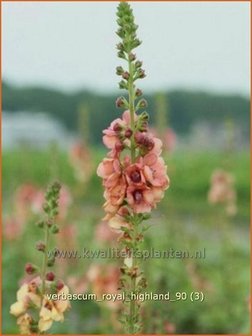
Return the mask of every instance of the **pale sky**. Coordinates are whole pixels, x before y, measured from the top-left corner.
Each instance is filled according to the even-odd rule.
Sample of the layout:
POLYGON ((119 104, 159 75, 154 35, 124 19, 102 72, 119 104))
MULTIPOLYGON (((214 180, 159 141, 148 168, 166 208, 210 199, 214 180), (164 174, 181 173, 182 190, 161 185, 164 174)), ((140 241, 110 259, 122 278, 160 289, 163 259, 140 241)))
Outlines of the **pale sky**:
MULTIPOLYGON (((138 34, 143 43, 135 52, 143 62, 147 75, 140 85, 142 89, 155 90, 180 88, 209 90, 220 92, 235 92, 248 95, 249 91, 250 66, 249 3, 239 2, 144 2, 137 2, 131 4, 135 14, 136 22, 139 26, 138 34)), ((19 85, 28 84, 47 85, 67 90, 84 89, 94 89, 101 92, 116 91, 118 78, 115 74, 115 67, 123 62, 117 58, 115 46, 117 42, 115 16, 117 2, 21 2, 3 2, 2 20, 2 56, 3 78, 19 85)))

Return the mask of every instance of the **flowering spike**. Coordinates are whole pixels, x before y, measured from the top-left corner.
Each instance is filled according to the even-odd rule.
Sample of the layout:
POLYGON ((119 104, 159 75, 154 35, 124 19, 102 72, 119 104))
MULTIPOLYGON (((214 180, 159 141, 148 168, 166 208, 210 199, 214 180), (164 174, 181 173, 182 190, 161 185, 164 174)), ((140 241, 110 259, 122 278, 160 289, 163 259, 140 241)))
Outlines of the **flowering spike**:
POLYGON ((64 319, 63 314, 65 310, 69 308, 69 301, 64 302, 60 299, 51 301, 48 297, 48 294, 55 291, 68 294, 68 288, 62 281, 60 287, 54 281, 56 275, 52 272, 47 272, 47 267, 52 267, 55 261, 55 256, 48 258, 48 243, 50 234, 56 226, 55 221, 55 217, 58 212, 58 205, 60 189, 60 184, 56 181, 48 189, 45 195, 44 211, 46 218, 38 223, 38 227, 44 229, 45 233, 45 240, 37 242, 36 249, 43 252, 42 267, 40 268, 30 263, 26 264, 25 269, 26 273, 30 275, 38 274, 36 277, 22 285, 17 294, 17 302, 11 305, 10 309, 10 313, 18 318, 17 321, 21 334, 42 334, 49 329, 54 321, 59 321, 64 319))
POLYGON ((103 131, 103 142, 110 151, 107 156, 98 166, 97 173, 103 180, 105 201, 104 208, 106 214, 105 218, 111 227, 122 233, 120 240, 122 245, 122 249, 127 253, 124 264, 120 269, 122 276, 119 286, 129 300, 125 301, 125 312, 123 322, 126 334, 135 334, 141 332, 140 313, 140 303, 131 297, 131 293, 140 294, 148 285, 141 269, 140 261, 134 257, 135 252, 140 249, 140 245, 143 240, 146 227, 142 225, 142 221, 148 219, 151 211, 163 197, 165 189, 169 187, 169 182, 164 161, 161 155, 162 142, 149 133, 148 126, 149 114, 145 111, 138 115, 136 113, 138 109, 148 107, 145 99, 136 100, 142 95, 142 91, 135 86, 135 81, 145 77, 145 73, 142 67, 142 62, 136 59, 136 55, 131 52, 142 43, 136 36, 137 25, 135 24, 132 10, 127 2, 121 2, 118 7, 117 16, 117 22, 119 26, 117 34, 122 40, 117 46, 119 50, 119 57, 126 60, 129 68, 125 70, 121 67, 117 67, 117 74, 121 75, 123 79, 119 82, 119 87, 128 91, 128 99, 121 97, 117 100, 116 105, 121 107, 126 105, 127 109, 121 117, 112 122, 109 128, 103 131))

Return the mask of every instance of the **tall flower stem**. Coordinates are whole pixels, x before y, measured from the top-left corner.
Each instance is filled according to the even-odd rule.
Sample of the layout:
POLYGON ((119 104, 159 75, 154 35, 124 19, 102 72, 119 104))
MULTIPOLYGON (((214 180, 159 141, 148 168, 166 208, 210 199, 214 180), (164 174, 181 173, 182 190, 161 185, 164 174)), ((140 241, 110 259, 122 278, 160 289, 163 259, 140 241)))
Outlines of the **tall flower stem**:
MULTIPOLYGON (((130 118, 130 123, 132 132, 131 141, 131 162, 134 163, 136 155, 135 150, 135 143, 134 139, 135 133, 135 126, 134 122, 135 110, 135 94, 134 89, 133 78, 132 63, 130 59, 130 55, 128 52, 129 81, 128 79, 128 91, 130 118)), ((131 298, 130 305, 129 317, 130 321, 129 326, 129 331, 130 335, 135 333, 135 329, 134 325, 135 323, 134 319, 135 315, 135 300, 131 298)), ((134 269, 136 265, 134 264, 136 263, 135 256, 135 242, 137 234, 137 227, 132 222, 132 242, 133 246, 132 255, 132 268, 134 269)), ((136 277, 132 277, 131 280, 130 289, 130 293, 131 293, 135 294, 136 288, 136 277)))
POLYGON ((128 89, 129 93, 128 96, 129 102, 130 120, 131 118, 130 123, 132 132, 131 141, 131 160, 133 164, 135 161, 135 143, 134 139, 135 127, 134 123, 135 107, 135 93, 133 81, 133 74, 132 63, 130 59, 130 55, 128 52, 128 64, 129 72, 128 89))
POLYGON ((45 225, 45 229, 44 227, 45 233, 45 238, 44 242, 45 246, 43 255, 42 268, 41 272, 42 286, 41 295, 42 299, 43 299, 45 292, 45 288, 46 274, 47 270, 48 254, 49 235, 49 230, 48 225, 45 225))
POLYGON ((142 222, 150 217, 149 213, 163 197, 164 191, 168 187, 169 182, 164 161, 160 158, 161 150, 161 142, 148 132, 148 124, 149 116, 146 111, 140 112, 138 110, 147 108, 147 103, 145 99, 140 98, 143 93, 135 84, 137 80, 145 77, 145 73, 142 67, 142 63, 133 52, 141 43, 136 34, 137 28, 132 10, 129 4, 124 1, 119 3, 117 14, 117 22, 119 27, 117 33, 121 41, 117 45, 118 57, 127 62, 127 70, 120 66, 116 67, 116 74, 121 77, 118 88, 127 90, 127 98, 123 96, 117 98, 116 106, 125 110, 122 119, 116 119, 104 133, 103 140, 105 145, 111 150, 108 156, 98 165, 97 174, 102 177, 105 188, 104 196, 106 200, 104 207, 106 214, 105 219, 109 221, 109 225, 120 230, 122 234, 120 238, 123 252, 125 252, 124 264, 121 268, 121 275, 119 287, 124 293, 125 300, 121 321, 127 334, 135 334, 141 332, 139 295, 147 286, 146 280, 141 269, 141 261, 138 254, 146 228, 142 222))
MULTIPOLYGON (((135 116, 136 116, 137 109, 145 107, 145 101, 141 100, 135 107, 135 100, 141 95, 141 91, 135 87, 134 83, 136 79, 145 77, 144 71, 141 68, 142 62, 136 60, 136 55, 132 53, 132 50, 139 46, 141 43, 136 36, 137 25, 134 22, 134 18, 132 10, 127 2, 121 2, 118 7, 118 19, 119 29, 117 33, 122 40, 122 42, 117 45, 119 57, 127 61, 128 68, 126 72, 122 67, 117 67, 117 74, 121 76, 123 80, 119 83, 119 88, 128 90, 128 101, 122 97, 118 99, 118 107, 128 107, 130 118, 130 130, 131 134, 130 139, 130 148, 131 164, 135 164, 137 156, 135 136, 137 129, 136 120, 135 116)), ((140 271, 138 265, 135 255, 140 243, 138 230, 139 220, 140 217, 136 214, 133 213, 128 219, 128 232, 126 232, 126 237, 130 237, 130 243, 126 240, 122 242, 126 250, 130 250, 129 258, 131 261, 129 266, 126 270, 127 275, 125 280, 124 291, 126 294, 129 301, 129 307, 125 317, 125 329, 126 333, 134 334, 140 331, 139 314, 139 307, 134 296, 139 293, 141 289, 137 287, 137 276, 139 278, 140 271)))
POLYGON ((41 291, 41 295, 42 301, 45 294, 45 291, 47 268, 53 266, 55 260, 55 256, 48 258, 49 245, 50 235, 58 232, 58 228, 55 222, 55 217, 58 212, 58 202, 60 189, 60 185, 56 182, 51 185, 48 189, 46 193, 46 201, 43 206, 46 215, 46 219, 42 222, 44 230, 43 254, 42 260, 41 275, 42 284, 41 291))

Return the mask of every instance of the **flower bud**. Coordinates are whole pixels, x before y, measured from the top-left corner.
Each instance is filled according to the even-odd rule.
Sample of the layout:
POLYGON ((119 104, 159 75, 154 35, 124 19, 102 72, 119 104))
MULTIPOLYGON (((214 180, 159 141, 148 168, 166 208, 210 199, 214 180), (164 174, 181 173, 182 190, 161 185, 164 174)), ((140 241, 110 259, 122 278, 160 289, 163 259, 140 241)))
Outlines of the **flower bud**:
POLYGON ((64 286, 64 282, 61 280, 57 280, 56 284, 56 288, 59 292, 64 286))
POLYGON ((141 43, 142 42, 138 39, 135 39, 133 43, 133 48, 134 48, 138 47, 141 43))
POLYGON ((136 132, 134 137, 136 142, 136 143, 141 144, 143 144, 144 140, 144 134, 143 134, 140 132, 136 132))
POLYGON ((116 101, 116 107, 121 108, 121 107, 125 107, 125 98, 123 97, 118 97, 116 101))
MULTIPOLYGON (((54 208, 51 213, 52 216, 54 217, 58 215, 59 213, 58 209, 56 208, 54 208)), ((57 206, 58 206, 58 205, 57 204, 57 206)))
POLYGON ((122 279, 120 279, 118 285, 118 290, 120 290, 124 288, 125 288, 124 280, 122 279))
POLYGON ((118 30, 116 33, 119 37, 123 38, 124 34, 124 30, 121 28, 119 29, 118 30))
POLYGON ((135 135, 135 141, 142 147, 148 150, 148 151, 152 150, 154 146, 154 142, 153 139, 148 136, 148 134, 139 132, 136 132, 135 135))
POLYGON ((142 62, 138 60, 138 62, 137 60, 135 64, 136 68, 141 68, 141 67, 143 63, 142 62))
POLYGON ((115 145, 115 148, 117 152, 119 152, 123 150, 124 148, 123 142, 122 144, 120 141, 117 141, 115 145))
POLYGON ((43 228, 45 223, 43 222, 45 221, 40 221, 36 223, 37 227, 42 228, 43 228))
POLYGON ((50 212, 50 208, 48 204, 46 202, 45 204, 44 202, 43 207, 44 212, 48 214, 50 212))
POLYGON ((145 220, 147 220, 151 218, 151 215, 148 213, 143 213, 142 215, 142 219, 145 220))
POLYGON ((145 111, 141 113, 139 117, 140 120, 143 121, 148 121, 149 119, 149 114, 145 111))
POLYGON ((146 138, 144 142, 144 145, 149 151, 153 149, 154 145, 154 141, 151 139, 147 137, 146 138))
POLYGON ((132 53, 129 54, 129 59, 130 61, 134 61, 136 59, 136 55, 132 53))
POLYGON ((49 228, 52 227, 53 224, 53 220, 50 218, 49 218, 46 223, 46 224, 49 228))
POLYGON ((124 47, 122 43, 120 43, 116 45, 116 48, 121 51, 125 50, 124 49, 124 47))
POLYGON ((138 88, 135 93, 137 97, 139 97, 144 93, 138 88))
POLYGON ((131 137, 133 132, 131 132, 133 131, 129 128, 125 130, 125 134, 124 134, 126 138, 130 138, 131 137))
POLYGON ((139 78, 143 78, 146 77, 145 71, 142 69, 140 69, 139 72, 138 76, 139 78))
POLYGON ((130 214, 128 208, 125 206, 124 206, 120 208, 119 213, 120 215, 124 217, 129 215, 130 214))
POLYGON ((36 273, 37 271, 37 267, 34 265, 30 263, 28 263, 25 265, 25 269, 26 273, 30 275, 36 273))
POLYGON ((52 188, 52 189, 55 194, 58 194, 61 188, 61 184, 57 181, 53 183, 52 188))
POLYGON ((130 76, 130 75, 126 70, 122 75, 122 77, 126 80, 128 80, 130 76))
POLYGON ((59 232, 59 228, 58 225, 54 224, 51 229, 51 231, 53 234, 57 234, 59 232))
POLYGON ((116 132, 120 132, 122 130, 122 126, 118 123, 115 123, 114 127, 113 125, 113 130, 116 132))
POLYGON ((138 127, 138 130, 141 132, 146 132, 148 129, 148 122, 146 121, 142 121, 138 127))
POLYGON ((47 262, 47 266, 50 267, 52 267, 54 265, 55 261, 55 257, 53 256, 54 257, 49 258, 47 262))
POLYGON ((119 88, 122 89, 127 89, 127 83, 123 80, 119 82, 119 88))
POLYGON ((139 108, 146 108, 147 106, 148 105, 146 100, 145 99, 141 99, 138 104, 139 108))
POLYGON ((119 58, 125 59, 125 55, 123 51, 119 51, 117 54, 119 58))
POLYGON ((52 272, 48 272, 46 275, 46 280, 51 281, 53 281, 55 278, 55 274, 52 272))
POLYGON ((36 249, 39 251, 44 252, 45 250, 45 243, 42 241, 38 241, 36 244, 36 249))
POLYGON ((55 247, 52 252, 53 252, 53 256, 56 257, 60 254, 60 253, 59 249, 55 247))
POLYGON ((116 74, 118 75, 122 75, 124 71, 122 67, 120 66, 119 65, 116 69, 116 74))

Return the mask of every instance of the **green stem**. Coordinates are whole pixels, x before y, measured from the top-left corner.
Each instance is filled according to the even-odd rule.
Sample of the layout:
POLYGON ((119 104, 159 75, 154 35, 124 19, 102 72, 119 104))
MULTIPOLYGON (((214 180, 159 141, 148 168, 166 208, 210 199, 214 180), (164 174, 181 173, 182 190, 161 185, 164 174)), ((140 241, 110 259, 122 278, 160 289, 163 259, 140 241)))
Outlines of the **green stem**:
POLYGON ((43 259, 41 275, 42 281, 42 289, 41 293, 42 299, 42 301, 45 293, 45 286, 47 266, 48 258, 48 251, 49 233, 49 229, 48 225, 45 225, 45 249, 43 255, 43 259))
MULTIPOLYGON (((139 321, 135 321, 136 311, 136 305, 135 300, 132 300, 131 298, 130 305, 130 328, 129 330, 130 334, 134 334, 136 333, 135 324, 139 321)), ((135 220, 132 224, 133 224, 133 228, 132 232, 133 234, 132 238, 133 242, 133 254, 132 259, 133 257, 132 264, 132 269, 133 269, 137 266, 136 264, 136 260, 134 257, 137 247, 137 243, 136 239, 137 235, 137 224, 135 220)), ((131 280, 130 289, 130 293, 136 294, 136 277, 132 277, 131 280)))
MULTIPOLYGON (((131 144, 131 159, 132 163, 134 163, 136 158, 135 146, 135 142, 134 138, 135 134, 135 122, 134 118, 135 114, 135 94, 133 80, 133 66, 128 53, 129 80, 128 82, 129 100, 130 121, 131 131, 132 129, 131 144)), ((129 312, 130 323, 129 324, 129 332, 130 334, 134 334, 136 332, 135 327, 135 322, 136 306, 135 300, 131 299, 130 303, 129 312)), ((136 221, 135 221, 131 224, 133 224, 132 228, 133 252, 132 259, 133 257, 132 264, 132 269, 134 269, 136 265, 136 261, 134 257, 136 246, 136 242, 137 230, 136 221)), ((135 294, 136 288, 136 279, 134 276, 132 279, 131 277, 130 288, 130 294, 133 293, 135 294)))
POLYGON ((129 102, 130 120, 130 124, 132 132, 131 141, 131 160, 133 164, 135 161, 135 142, 134 138, 135 128, 134 120, 135 108, 134 102, 135 100, 135 96, 133 80, 133 72, 132 63, 129 58, 129 54, 128 53, 128 57, 129 77, 128 85, 129 97, 129 102))

